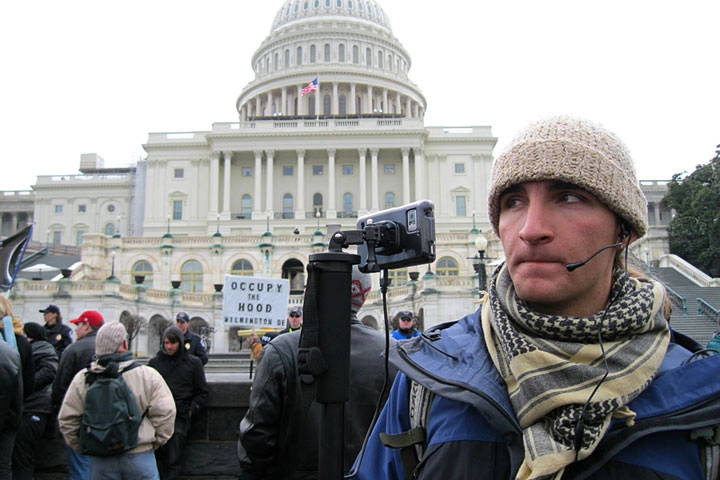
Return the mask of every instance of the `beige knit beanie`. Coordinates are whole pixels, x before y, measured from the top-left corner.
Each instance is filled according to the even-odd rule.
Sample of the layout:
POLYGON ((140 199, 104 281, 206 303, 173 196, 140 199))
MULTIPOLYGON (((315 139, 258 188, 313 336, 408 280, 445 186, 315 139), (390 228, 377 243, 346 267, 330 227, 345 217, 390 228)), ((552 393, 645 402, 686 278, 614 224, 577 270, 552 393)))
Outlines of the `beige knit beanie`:
POLYGON ((629 225, 634 232, 641 238, 647 231, 647 201, 639 186, 634 165, 627 147, 617 136, 600 125, 586 120, 567 116, 560 116, 546 119, 532 124, 520 133, 494 162, 492 170, 488 198, 488 212, 494 230, 498 235, 499 209, 499 197, 508 187, 529 181, 557 180, 572 183, 585 189, 595 196, 629 225))
POLYGON ((106 323, 98 330, 95 343, 95 354, 99 357, 108 354, 115 353, 127 337, 127 331, 122 323, 115 321, 113 322, 106 323))

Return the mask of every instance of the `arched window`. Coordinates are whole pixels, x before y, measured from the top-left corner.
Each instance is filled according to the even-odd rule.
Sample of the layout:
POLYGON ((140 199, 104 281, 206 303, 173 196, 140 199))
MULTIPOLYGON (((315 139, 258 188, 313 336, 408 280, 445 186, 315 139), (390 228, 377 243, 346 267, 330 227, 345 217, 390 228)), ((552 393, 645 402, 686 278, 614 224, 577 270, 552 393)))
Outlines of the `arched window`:
POLYGON ((254 275, 254 271, 252 265, 249 261, 244 259, 241 259, 234 262, 231 269, 230 273, 231 275, 252 276, 254 275))
POLYGON ((286 193, 283 197, 283 209, 282 218, 289 219, 293 218, 293 214, 294 210, 293 205, 293 197, 291 193, 286 193))
POLYGON ((105 234, 106 236, 110 236, 114 235, 115 231, 115 226, 112 222, 105 225, 105 234))
POLYGON ((252 205, 251 204, 251 196, 248 194, 244 194, 241 199, 241 213, 242 217, 247 219, 251 218, 252 205))
POLYGON ((385 195, 385 208, 390 208, 395 206, 395 194, 392 192, 387 192, 385 195))
POLYGON ((196 260, 189 260, 182 265, 181 270, 181 289, 186 292, 201 293, 203 284, 203 272, 201 264, 196 260))
POLYGON ((383 53, 381 50, 377 52, 377 65, 379 69, 383 69, 383 53))
POLYGON ((436 269, 439 276, 459 276, 459 270, 457 262, 453 258, 449 257, 442 257, 437 261, 437 265, 436 269))
POLYGON ((275 71, 279 70, 280 66, 279 61, 279 55, 280 54, 276 53, 274 55, 274 69, 275 71))
POLYGON ((324 47, 324 56, 323 61, 326 62, 330 62, 331 52, 330 44, 325 44, 324 47))
POLYGON ((359 47, 356 45, 354 45, 352 51, 352 62, 355 64, 359 64, 359 47))
POLYGON ((392 269, 388 270, 388 277, 391 281, 391 286, 400 286, 408 284, 408 272, 407 268, 400 268, 398 269, 392 269))
POLYGON ((151 288, 153 287, 153 272, 152 265, 147 261, 143 260, 135 263, 132 268, 131 273, 133 280, 137 276, 144 276, 144 280, 143 283, 146 287, 151 288))
POLYGON ((352 193, 345 193, 343 196, 343 218, 353 218, 353 197, 352 193))
POLYGON ((339 62, 345 62, 345 45, 340 43, 338 52, 339 62))
POLYGON ((372 56, 371 49, 368 47, 367 46, 365 55, 366 63, 367 66, 372 66, 372 56))
POLYGON ((291 294, 301 294, 304 292, 305 284, 305 271, 301 262, 296 259, 290 259, 282 265, 282 278, 289 280, 291 294))
POLYGON ((316 47, 315 45, 311 45, 310 50, 310 63, 316 63, 316 47))
POLYGON ((323 96, 323 114, 326 115, 330 115, 331 113, 331 99, 330 95, 327 95, 323 96))
POLYGON ((297 46, 296 61, 296 65, 302 65, 302 55, 303 53, 302 48, 300 45, 298 48, 297 46))
POLYGON ((289 68, 290 66, 290 50, 288 49, 286 49, 284 55, 284 66, 285 68, 289 68))
POLYGON ((346 106, 346 96, 341 94, 338 98, 338 106, 339 114, 342 115, 346 115, 347 111, 346 106))
POLYGON ((316 215, 318 212, 322 214, 324 205, 323 204, 323 195, 320 193, 315 193, 313 196, 313 215, 316 215))

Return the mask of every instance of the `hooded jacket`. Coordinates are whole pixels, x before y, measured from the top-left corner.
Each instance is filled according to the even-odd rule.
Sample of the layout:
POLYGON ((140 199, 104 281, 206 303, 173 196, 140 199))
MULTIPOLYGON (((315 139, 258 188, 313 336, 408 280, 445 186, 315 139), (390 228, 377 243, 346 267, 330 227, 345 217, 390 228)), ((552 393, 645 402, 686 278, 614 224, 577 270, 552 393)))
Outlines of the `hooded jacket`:
MULTIPOLYGON (((425 451, 412 478, 450 480, 467 478, 514 479, 524 454, 521 430, 508 396, 506 386, 485 348, 479 310, 454 323, 440 325, 411 340, 397 344, 391 351, 391 359, 402 372, 396 379, 385 408, 375 426, 357 477, 365 480, 381 478, 400 480, 406 478, 399 450, 382 446, 379 433, 397 434, 411 429, 408 405, 410 378, 435 393, 426 425, 427 438, 425 451)), ((720 423, 720 378, 707 372, 717 372, 720 367, 720 355, 703 356, 693 355, 703 348, 693 340, 673 331, 672 339, 661 367, 652 383, 627 406, 637 414, 633 427, 616 420, 596 450, 588 459, 572 464, 566 468, 563 479, 591 478, 596 479, 632 478, 636 480, 654 478, 693 479, 702 477, 697 441, 690 440, 690 431, 720 423)))
POLYGON ((34 392, 24 401, 23 408, 24 412, 43 413, 52 413, 52 403, 51 396, 53 380, 55 379, 58 367, 58 358, 55 350, 51 344, 43 340, 35 340, 30 343, 32 350, 35 365, 34 384, 34 392))
MULTIPOLYGON (((166 443, 173 433, 176 410, 172 395, 164 380, 157 371, 146 366, 138 366, 123 373, 123 378, 132 392, 140 411, 146 413, 138 433, 138 444, 136 448, 123 453, 128 454, 139 453, 158 448, 166 443)), ((85 398, 88 388, 86 380, 86 372, 84 368, 75 375, 67 391, 58 416, 59 428, 69 446, 76 451, 80 451, 79 431, 85 409, 85 398)), ((100 359, 91 363, 89 370, 94 373, 102 373, 106 368, 101 364, 106 355, 102 355, 100 359)), ((130 355, 130 359, 118 363, 118 370, 121 372, 135 361, 130 355)))
POLYGON ((188 418, 190 414, 195 415, 205 406, 209 395, 209 391, 202 362, 199 358, 188 353, 183 344, 183 333, 178 327, 173 325, 167 328, 163 334, 163 341, 171 332, 180 340, 180 344, 175 354, 169 355, 162 346, 160 351, 149 361, 147 365, 158 371, 171 390, 176 406, 178 418, 188 418))

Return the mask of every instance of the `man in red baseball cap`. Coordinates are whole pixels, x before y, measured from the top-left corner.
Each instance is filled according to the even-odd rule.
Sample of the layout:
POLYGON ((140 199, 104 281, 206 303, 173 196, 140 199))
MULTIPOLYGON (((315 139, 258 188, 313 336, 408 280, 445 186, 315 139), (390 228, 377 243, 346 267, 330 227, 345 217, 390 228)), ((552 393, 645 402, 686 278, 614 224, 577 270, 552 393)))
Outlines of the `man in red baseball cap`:
MULTIPOLYGON (((75 333, 77 339, 64 352, 60 360, 56 377, 53 385, 52 400, 56 412, 59 410, 67 390, 75 374, 89 365, 95 355, 95 344, 97 331, 104 323, 103 317, 97 310, 87 310, 69 322, 76 325, 75 333)), ((68 466, 70 478, 88 478, 89 458, 66 446, 68 466)))

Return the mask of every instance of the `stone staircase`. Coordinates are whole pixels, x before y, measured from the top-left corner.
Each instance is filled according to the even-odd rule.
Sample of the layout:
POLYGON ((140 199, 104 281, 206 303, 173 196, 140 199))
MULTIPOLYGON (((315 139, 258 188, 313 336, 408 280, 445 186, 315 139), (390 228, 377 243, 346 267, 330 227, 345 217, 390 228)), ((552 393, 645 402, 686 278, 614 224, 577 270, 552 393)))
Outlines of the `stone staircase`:
POLYGON ((720 287, 705 287, 699 286, 680 272, 670 267, 653 268, 652 274, 667 286, 673 305, 673 310, 670 323, 674 329, 693 338, 702 344, 707 344, 719 327, 718 320, 718 313, 720 309, 720 287))

